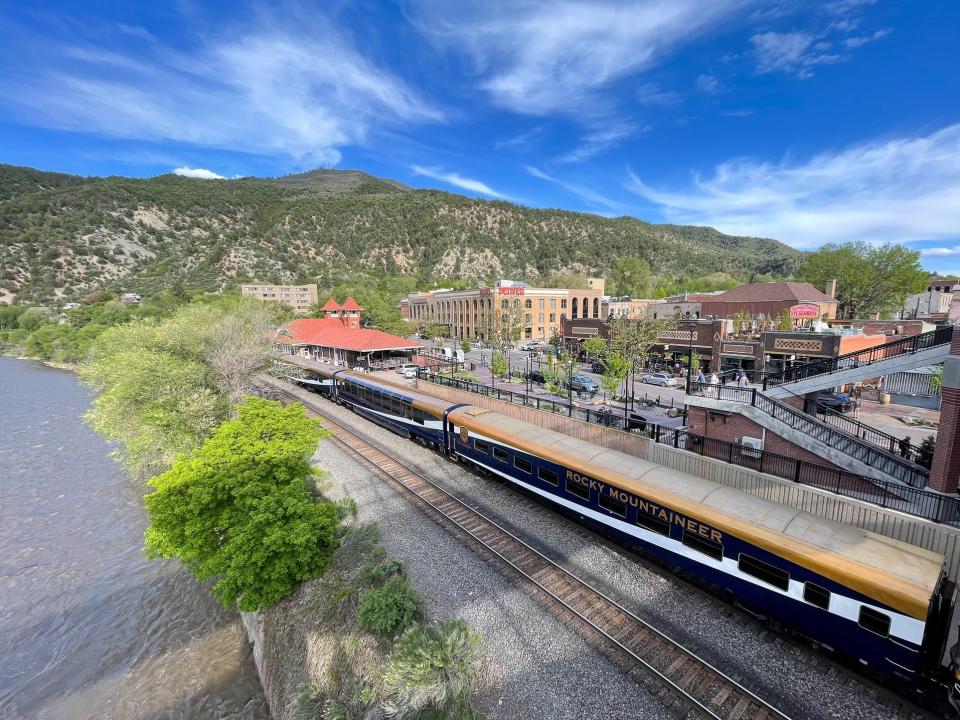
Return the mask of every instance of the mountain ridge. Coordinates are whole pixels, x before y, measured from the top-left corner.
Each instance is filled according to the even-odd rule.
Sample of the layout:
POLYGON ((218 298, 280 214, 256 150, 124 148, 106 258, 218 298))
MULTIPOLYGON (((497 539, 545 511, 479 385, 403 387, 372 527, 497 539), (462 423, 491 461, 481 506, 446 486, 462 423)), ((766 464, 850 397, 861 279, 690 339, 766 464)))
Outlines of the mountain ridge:
POLYGON ((559 209, 534 209, 499 200, 482 200, 437 190, 420 190, 357 170, 317 170, 282 177, 205 180, 166 174, 143 180, 122 177, 88 178, 0 164, 0 300, 14 297, 37 302, 78 297, 93 290, 159 292, 177 277, 189 287, 215 291, 249 279, 261 282, 329 282, 350 273, 411 276, 424 285, 454 277, 483 283, 502 276, 535 282, 559 271, 607 276, 614 261, 625 255, 645 256, 655 273, 676 279, 719 272, 743 276, 759 274, 792 275, 803 254, 771 239, 730 236, 708 227, 651 224, 630 216, 611 218, 559 209))

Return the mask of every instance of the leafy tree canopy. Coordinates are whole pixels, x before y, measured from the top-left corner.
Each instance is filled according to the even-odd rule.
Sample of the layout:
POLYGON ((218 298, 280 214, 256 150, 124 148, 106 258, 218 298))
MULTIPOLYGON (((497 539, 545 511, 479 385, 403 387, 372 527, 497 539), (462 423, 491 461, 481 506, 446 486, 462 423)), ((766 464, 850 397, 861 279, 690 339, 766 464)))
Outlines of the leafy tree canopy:
POLYGON ((912 251, 901 245, 887 244, 875 247, 863 242, 844 244, 828 244, 808 256, 800 274, 803 279, 821 288, 831 279, 837 279, 837 298, 842 316, 856 318, 872 312, 888 314, 900 307, 909 294, 920 292, 926 287, 928 275, 919 265, 919 252, 912 251))
POLYGON ((548 288, 588 289, 589 285, 587 277, 579 273, 555 273, 546 277, 539 282, 533 284, 548 288))
POLYGON ((235 605, 243 611, 253 611, 271 606, 292 592, 299 583, 323 573, 336 547, 337 516, 332 503, 314 501, 306 483, 314 476, 309 460, 319 440, 327 434, 316 421, 307 418, 301 405, 250 398, 237 407, 237 418, 222 423, 196 451, 176 461, 171 469, 149 481, 156 491, 144 498, 150 520, 145 547, 148 558, 178 558, 201 581, 213 580, 212 594, 226 607, 235 605))
POLYGON ((627 296, 641 298, 649 297, 653 289, 653 277, 649 263, 643 258, 636 256, 628 256, 619 259, 613 264, 610 293, 614 295, 627 296))

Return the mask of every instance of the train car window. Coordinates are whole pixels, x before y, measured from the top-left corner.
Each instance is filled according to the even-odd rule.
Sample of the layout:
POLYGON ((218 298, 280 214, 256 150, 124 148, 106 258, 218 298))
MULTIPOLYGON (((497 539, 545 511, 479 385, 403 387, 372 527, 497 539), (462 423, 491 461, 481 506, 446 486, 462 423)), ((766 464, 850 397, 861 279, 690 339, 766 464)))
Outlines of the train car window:
POLYGON ((498 446, 493 446, 493 457, 497 460, 505 463, 509 462, 509 456, 507 452, 498 446))
POLYGON ((654 516, 638 512, 637 514, 636 523, 648 530, 665 536, 669 536, 670 526, 668 522, 654 516))
POLYGON ((528 461, 522 458, 518 457, 514 457, 514 466, 518 469, 525 473, 530 474, 532 471, 532 464, 528 461))
POLYGON ((887 615, 874 610, 868 607, 861 607, 859 618, 859 625, 869 631, 884 637, 888 637, 891 622, 891 618, 887 615))
POLYGON ((598 496, 598 504, 604 509, 611 513, 625 518, 627 513, 627 506, 625 502, 616 498, 601 493, 598 496))
POLYGON ((486 442, 482 440, 474 438, 473 441, 474 448, 480 452, 487 454, 489 453, 490 445, 486 442))
POLYGON ((538 470, 538 476, 540 480, 555 486, 559 486, 559 478, 556 473, 548 469, 540 467, 538 470))
POLYGON ((738 567, 741 571, 777 588, 786 591, 789 587, 789 574, 781 569, 767 562, 757 559, 745 554, 740 554, 738 562, 738 567))
POLYGON ((806 582, 804 586, 804 600, 809 603, 825 610, 829 609, 830 591, 813 583, 806 582))
POLYGON ((590 490, 574 482, 565 481, 565 488, 567 492, 583 499, 589 499, 590 495, 590 490))
POLYGON ((682 540, 683 544, 716 560, 721 560, 723 556, 723 548, 722 544, 703 537, 694 532, 684 529, 682 540))

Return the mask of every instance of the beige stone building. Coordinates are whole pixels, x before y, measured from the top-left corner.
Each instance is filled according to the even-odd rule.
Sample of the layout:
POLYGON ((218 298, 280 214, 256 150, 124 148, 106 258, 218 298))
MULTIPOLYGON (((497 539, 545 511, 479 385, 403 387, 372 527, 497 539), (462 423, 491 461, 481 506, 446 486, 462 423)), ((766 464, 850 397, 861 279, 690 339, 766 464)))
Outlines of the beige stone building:
POLYGON ((466 290, 441 290, 425 293, 412 293, 401 302, 401 312, 413 324, 439 323, 448 326, 452 338, 485 339, 493 312, 514 308, 521 316, 521 340, 549 340, 553 334, 561 332, 561 319, 593 318, 602 319, 603 309, 601 303, 604 291, 604 279, 591 277, 589 289, 535 288, 519 281, 499 280, 494 287, 483 287, 466 290))
POLYGON ((318 302, 318 288, 316 284, 311 284, 294 286, 282 285, 246 284, 241 286, 241 295, 254 297, 260 300, 277 302, 290 306, 298 314, 305 314, 309 312, 310 308, 318 302))

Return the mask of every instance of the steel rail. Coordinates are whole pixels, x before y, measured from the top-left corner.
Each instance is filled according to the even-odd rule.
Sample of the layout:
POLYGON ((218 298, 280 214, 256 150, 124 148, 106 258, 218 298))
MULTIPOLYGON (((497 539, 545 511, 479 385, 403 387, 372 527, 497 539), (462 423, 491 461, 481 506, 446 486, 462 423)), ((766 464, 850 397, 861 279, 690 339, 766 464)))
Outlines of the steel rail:
MULTIPOLYGON (((750 717, 763 717, 763 713, 780 720, 791 720, 787 715, 686 647, 635 614, 569 570, 560 565, 496 522, 406 464, 363 433, 331 419, 312 403, 288 391, 276 388, 282 393, 302 403, 321 417, 324 424, 331 426, 334 439, 362 463, 415 497, 482 547, 484 551, 494 556, 556 603, 593 629, 603 640, 631 658, 641 667, 666 684, 687 701, 715 720, 726 720, 742 717, 752 703, 758 706, 750 717), (716 711, 680 684, 692 676, 688 671, 678 683, 588 617, 587 612, 593 612, 596 618, 602 617, 610 608, 631 620, 638 630, 653 635, 670 650, 691 661, 700 669, 699 676, 705 672, 711 675, 693 684, 691 688, 712 687, 703 680, 716 680, 728 687, 713 692, 714 699, 724 695, 716 711), (594 604, 579 609, 552 590, 519 565, 524 553, 533 556, 552 572, 555 580, 570 581, 605 603, 607 607, 598 609, 594 604), (445 510, 437 500, 432 500, 387 469, 368 453, 363 452, 338 434, 337 429, 343 435, 352 438, 400 468, 452 505, 445 510), (509 558, 493 546, 493 539, 484 539, 478 535, 485 524, 501 536, 519 547, 519 557, 509 558), (740 696, 728 713, 718 714, 722 705, 732 698, 734 693, 740 696), (471 517, 481 523, 472 529, 461 522, 471 517), (465 511, 459 518, 451 516, 455 509, 465 511)), ((668 667, 678 666, 675 659, 668 667)), ((567 598, 572 597, 577 593, 567 593, 567 598)))

